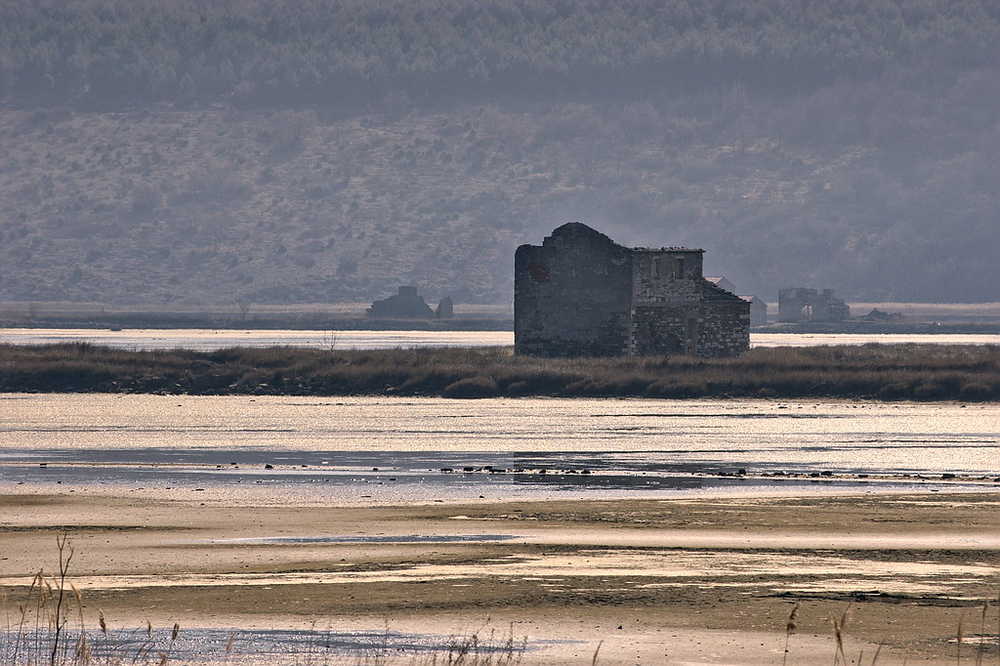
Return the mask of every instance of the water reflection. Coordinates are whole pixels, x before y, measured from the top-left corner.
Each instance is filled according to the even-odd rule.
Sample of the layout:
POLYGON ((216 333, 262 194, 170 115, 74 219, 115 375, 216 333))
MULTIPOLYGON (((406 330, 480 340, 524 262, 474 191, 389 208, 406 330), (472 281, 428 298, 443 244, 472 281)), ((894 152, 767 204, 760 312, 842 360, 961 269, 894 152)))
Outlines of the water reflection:
POLYGON ((214 491, 249 497, 284 492, 314 498, 395 501, 522 496, 528 493, 657 493, 718 489, 835 487, 868 489, 931 484, 995 487, 1000 474, 1000 405, 708 400, 668 401, 633 399, 498 399, 470 401, 440 399, 348 398, 321 402, 272 396, 43 395, 0 395, 0 491, 18 483, 61 485, 65 489, 114 485, 165 493, 214 491))

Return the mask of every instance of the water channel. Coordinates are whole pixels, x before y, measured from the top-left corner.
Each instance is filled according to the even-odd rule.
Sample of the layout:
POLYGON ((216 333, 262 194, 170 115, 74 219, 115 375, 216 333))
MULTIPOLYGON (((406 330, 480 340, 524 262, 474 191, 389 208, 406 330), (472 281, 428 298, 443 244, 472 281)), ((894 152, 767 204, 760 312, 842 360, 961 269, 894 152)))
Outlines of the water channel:
MULTIPOLYGON (((72 342, 82 342, 133 350, 147 350, 180 348, 208 351, 226 347, 241 346, 253 347, 290 346, 337 350, 346 349, 373 349, 426 347, 513 346, 513 333, 509 331, 371 331, 162 329, 50 329, 8 328, 0 330, 0 344, 46 344, 72 342)), ((944 344, 1000 345, 1000 334, 851 334, 751 333, 751 347, 796 347, 820 345, 899 344, 907 343, 944 344)))

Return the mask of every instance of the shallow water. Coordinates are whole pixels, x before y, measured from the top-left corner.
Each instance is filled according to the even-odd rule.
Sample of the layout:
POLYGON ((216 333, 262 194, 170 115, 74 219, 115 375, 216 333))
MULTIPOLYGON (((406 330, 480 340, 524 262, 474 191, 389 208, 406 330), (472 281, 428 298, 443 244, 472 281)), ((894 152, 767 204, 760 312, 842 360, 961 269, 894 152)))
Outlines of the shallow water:
POLYGON ((99 345, 132 350, 158 350, 179 348, 206 351, 235 346, 254 347, 290 346, 329 350, 360 349, 380 349, 430 347, 506 346, 513 345, 513 333, 509 331, 363 331, 166 329, 127 329, 119 331, 104 329, 0 329, 0 344, 47 344, 71 342, 86 342, 99 345))
POLYGON ((1000 471, 1000 405, 923 404, 745 400, 543 399, 462 400, 367 397, 316 400, 293 397, 14 394, 0 396, 0 493, 25 485, 61 485, 63 491, 125 487, 148 496, 175 496, 193 491, 237 501, 292 501, 372 503, 466 499, 655 496, 706 491, 803 493, 841 489, 856 491, 996 487, 1000 471))
MULTIPOLYGON (((154 630, 148 634, 144 628, 112 631, 106 635, 96 630, 86 632, 93 659, 100 663, 127 663, 286 664, 300 666, 307 664, 384 664, 391 660, 405 660, 411 663, 431 663, 429 657, 436 656, 444 663, 452 663, 464 647, 468 663, 471 654, 485 662, 505 656, 535 651, 565 641, 537 640, 522 642, 501 632, 477 636, 473 645, 471 636, 400 632, 386 629, 366 631, 273 629, 267 630, 248 630, 244 628, 185 628, 173 639, 170 630, 154 630)), ((39 664, 49 662, 49 642, 42 640, 38 645, 31 634, 15 660, 16 634, 0 630, 0 661, 5 664, 39 664)), ((72 649, 79 637, 79 631, 72 626, 68 631, 69 652, 65 663, 71 663, 72 649)))
MULTIPOLYGON (((380 349, 426 347, 513 346, 513 333, 509 331, 352 331, 164 329, 129 329, 118 331, 103 329, 45 329, 9 328, 0 330, 0 344, 47 344, 69 342, 82 342, 133 350, 151 350, 181 348, 206 351, 235 346, 254 347, 289 346, 336 350, 353 349, 380 349)), ((962 345, 1000 345, 1000 334, 823 334, 751 333, 751 347, 792 347, 822 345, 857 345, 870 343, 893 344, 912 343, 962 345)))

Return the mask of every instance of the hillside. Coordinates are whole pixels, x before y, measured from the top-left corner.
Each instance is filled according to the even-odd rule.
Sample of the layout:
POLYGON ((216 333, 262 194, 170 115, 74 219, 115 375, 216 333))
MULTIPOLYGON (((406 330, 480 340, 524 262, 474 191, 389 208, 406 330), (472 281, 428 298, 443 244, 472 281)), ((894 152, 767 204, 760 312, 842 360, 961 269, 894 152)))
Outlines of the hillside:
POLYGON ((779 287, 795 284, 832 287, 851 300, 996 301, 1000 231, 1000 10, 990 2, 870 2, 857 5, 761 0, 735 12, 724 3, 570 3, 536 0, 297 3, 295 12, 248 0, 207 3, 99 0, 37 8, 6 0, 0 4, 0 250, 0 300, 69 300, 117 303, 269 303, 367 300, 387 295, 400 283, 417 283, 430 300, 449 293, 460 302, 505 303, 511 299, 512 250, 570 219, 582 219, 625 244, 685 244, 706 248, 706 272, 725 274, 743 290, 773 300, 779 287))

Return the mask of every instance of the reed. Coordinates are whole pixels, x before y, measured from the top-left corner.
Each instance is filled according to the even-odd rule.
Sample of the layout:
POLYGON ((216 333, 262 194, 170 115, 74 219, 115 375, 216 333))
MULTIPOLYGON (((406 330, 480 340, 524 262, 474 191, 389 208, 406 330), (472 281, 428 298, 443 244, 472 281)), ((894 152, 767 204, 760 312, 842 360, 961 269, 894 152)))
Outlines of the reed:
POLYGON ((797 628, 796 620, 800 605, 797 603, 793 606, 786 623, 786 628, 782 662, 783 666, 787 665, 787 660, 789 652, 789 645, 791 637, 797 628))
POLYGON ((32 346, 0 345, 0 392, 101 392, 198 394, 357 395, 439 396, 461 398, 536 396, 697 398, 702 397, 815 397, 935 401, 1000 401, 1000 346, 877 345, 755 349, 736 359, 708 359, 689 357, 598 358, 556 359, 515 356, 510 348, 399 349, 389 350, 326 350, 285 347, 223 349, 216 351, 128 351, 78 343, 32 346))
MULTIPOLYGON (((8 598, 4 597, 5 626, 0 632, 0 663, 12 666, 122 666, 128 664, 167 664, 171 658, 171 649, 154 649, 152 626, 147 624, 147 638, 137 643, 130 632, 110 633, 103 612, 98 612, 98 630, 90 632, 85 625, 83 596, 70 582, 69 573, 75 550, 65 534, 56 538, 57 563, 56 572, 50 577, 41 569, 34 575, 25 595, 13 611, 7 606, 8 598), (70 620, 75 614, 75 626, 70 620)), ((180 628, 175 623, 171 646, 180 628)))

